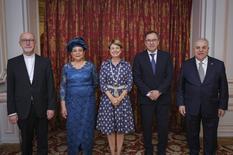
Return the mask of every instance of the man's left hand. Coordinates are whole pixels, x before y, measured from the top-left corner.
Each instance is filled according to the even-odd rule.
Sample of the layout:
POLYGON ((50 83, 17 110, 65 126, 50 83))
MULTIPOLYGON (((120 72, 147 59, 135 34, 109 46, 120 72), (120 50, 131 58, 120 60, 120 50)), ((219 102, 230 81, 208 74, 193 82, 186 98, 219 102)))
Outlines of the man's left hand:
POLYGON ((47 110, 47 119, 49 120, 53 118, 54 114, 54 110, 47 110))
POLYGON ((218 109, 218 115, 219 117, 223 117, 225 114, 225 110, 221 109, 218 109))

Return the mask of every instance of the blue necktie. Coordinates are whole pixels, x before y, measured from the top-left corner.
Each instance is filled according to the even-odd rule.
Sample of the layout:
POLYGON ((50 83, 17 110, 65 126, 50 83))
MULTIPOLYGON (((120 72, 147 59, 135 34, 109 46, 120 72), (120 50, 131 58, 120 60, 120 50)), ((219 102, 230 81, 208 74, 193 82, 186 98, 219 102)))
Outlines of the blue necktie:
POLYGON ((154 58, 155 54, 151 54, 150 53, 151 59, 152 57, 151 62, 153 73, 155 76, 156 70, 156 64, 154 58))

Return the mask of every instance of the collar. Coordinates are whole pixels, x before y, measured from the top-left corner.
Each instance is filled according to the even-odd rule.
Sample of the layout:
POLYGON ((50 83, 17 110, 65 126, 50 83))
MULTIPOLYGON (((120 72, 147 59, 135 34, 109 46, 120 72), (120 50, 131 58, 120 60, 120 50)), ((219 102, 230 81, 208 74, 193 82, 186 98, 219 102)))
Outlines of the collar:
MULTIPOLYGON (((205 66, 208 62, 208 56, 206 56, 202 62, 205 66)), ((196 63, 199 64, 201 61, 195 58, 196 63)))
POLYGON ((153 52, 147 50, 147 52, 150 56, 150 54, 154 54, 157 55, 158 50, 157 49, 153 52))
POLYGON ((23 55, 24 58, 27 59, 31 59, 35 58, 35 53, 33 53, 33 54, 29 56, 24 54, 23 55))

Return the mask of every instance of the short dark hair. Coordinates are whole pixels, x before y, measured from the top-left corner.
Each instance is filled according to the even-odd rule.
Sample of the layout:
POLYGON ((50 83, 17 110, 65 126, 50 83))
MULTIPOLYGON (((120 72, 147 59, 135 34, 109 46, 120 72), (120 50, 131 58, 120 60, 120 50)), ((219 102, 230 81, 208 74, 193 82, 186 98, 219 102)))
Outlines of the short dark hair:
POLYGON ((153 30, 152 30, 150 31, 149 31, 144 34, 144 38, 148 37, 146 36, 153 33, 155 33, 159 40, 160 38, 160 37, 159 33, 153 30))

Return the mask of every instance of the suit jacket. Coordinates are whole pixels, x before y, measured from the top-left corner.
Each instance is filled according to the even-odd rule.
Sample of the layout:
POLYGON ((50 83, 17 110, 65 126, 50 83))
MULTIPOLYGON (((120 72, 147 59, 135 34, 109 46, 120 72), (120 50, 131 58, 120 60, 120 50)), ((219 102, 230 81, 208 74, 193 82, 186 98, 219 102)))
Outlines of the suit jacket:
POLYGON ((133 73, 134 81, 139 91, 138 96, 141 104, 146 104, 154 102, 148 98, 146 95, 150 90, 157 90, 162 93, 158 99, 155 101, 159 104, 169 104, 171 100, 171 95, 170 88, 172 79, 173 69, 172 64, 169 53, 167 52, 162 51, 158 50, 157 52, 156 69, 156 73, 154 76, 149 56, 147 51, 143 51, 143 52, 137 54, 135 57, 133 65, 133 73))
POLYGON ((33 99, 33 103, 35 107, 37 117, 47 117, 47 109, 54 110, 55 108, 55 96, 53 75, 50 60, 37 55, 35 55, 34 78, 31 85, 27 71, 26 66, 23 55, 21 55, 8 60, 7 69, 7 105, 8 115, 13 113, 17 113, 19 118, 22 119, 26 118, 29 114, 30 109, 33 99))
POLYGON ((187 114, 196 115, 200 114, 200 112, 205 116, 217 116, 219 108, 226 110, 228 106, 228 100, 229 96, 228 91, 228 85, 226 76, 224 63, 221 61, 211 57, 208 57, 208 61, 206 74, 203 83, 201 83, 198 72, 195 58, 193 57, 183 63, 181 70, 180 80, 179 85, 177 92, 177 106, 185 105, 187 114))

